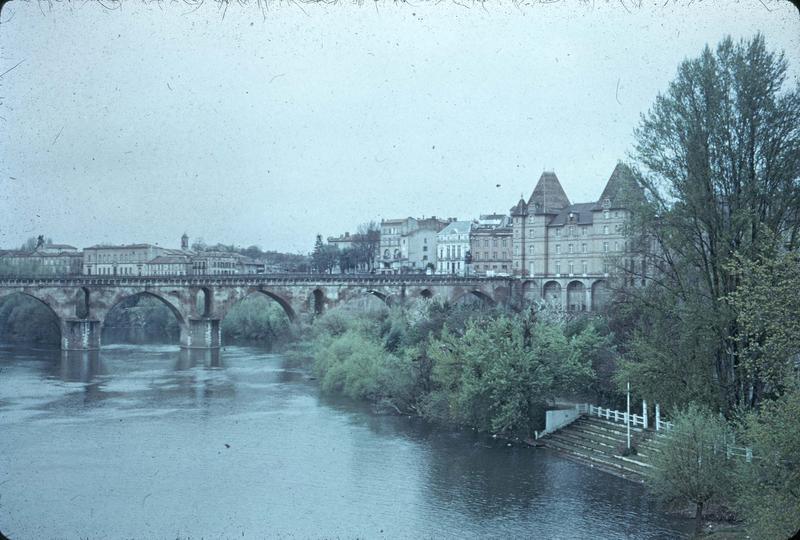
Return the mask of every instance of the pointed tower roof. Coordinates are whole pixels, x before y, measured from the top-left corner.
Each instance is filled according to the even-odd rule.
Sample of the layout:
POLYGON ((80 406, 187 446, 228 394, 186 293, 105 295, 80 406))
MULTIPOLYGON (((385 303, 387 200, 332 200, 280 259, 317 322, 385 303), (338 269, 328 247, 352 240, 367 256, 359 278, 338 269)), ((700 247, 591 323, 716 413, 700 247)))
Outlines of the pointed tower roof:
POLYGON ((522 196, 521 197, 518 203, 510 209, 510 214, 513 216, 523 216, 527 215, 527 204, 522 196))
POLYGON ((529 210, 536 214, 556 214, 562 209, 570 205, 570 202, 559 181, 555 173, 547 171, 542 173, 536 185, 528 202, 529 210))
POLYGON ((644 200, 644 192, 640 185, 636 182, 632 170, 622 162, 618 162, 607 183, 603 191, 597 204, 596 209, 622 209, 629 208, 634 204, 644 200))

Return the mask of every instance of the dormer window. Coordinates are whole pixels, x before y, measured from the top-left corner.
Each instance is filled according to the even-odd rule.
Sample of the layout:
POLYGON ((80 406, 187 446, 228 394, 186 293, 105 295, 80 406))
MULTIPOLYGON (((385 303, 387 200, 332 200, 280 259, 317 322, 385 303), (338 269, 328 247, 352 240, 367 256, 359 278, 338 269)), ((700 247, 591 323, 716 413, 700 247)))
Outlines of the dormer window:
POLYGON ((605 209, 609 209, 611 205, 611 202, 609 198, 605 198, 602 202, 602 207, 605 209))

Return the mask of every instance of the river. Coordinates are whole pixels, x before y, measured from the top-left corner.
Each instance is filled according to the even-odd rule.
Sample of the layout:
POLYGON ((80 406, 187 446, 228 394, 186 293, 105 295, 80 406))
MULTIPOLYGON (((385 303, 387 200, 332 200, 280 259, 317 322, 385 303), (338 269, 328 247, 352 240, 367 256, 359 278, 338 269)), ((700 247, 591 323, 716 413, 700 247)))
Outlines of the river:
POLYGON ((62 352, 0 347, 0 530, 12 540, 62 538, 475 538, 686 538, 694 523, 658 512, 642 487, 572 462, 548 450, 516 446, 468 431, 446 430, 415 418, 373 414, 368 406, 322 395, 304 370, 289 367, 281 356, 250 347, 227 347, 216 355, 184 352, 173 346, 105 346, 100 353, 63 356, 62 352))

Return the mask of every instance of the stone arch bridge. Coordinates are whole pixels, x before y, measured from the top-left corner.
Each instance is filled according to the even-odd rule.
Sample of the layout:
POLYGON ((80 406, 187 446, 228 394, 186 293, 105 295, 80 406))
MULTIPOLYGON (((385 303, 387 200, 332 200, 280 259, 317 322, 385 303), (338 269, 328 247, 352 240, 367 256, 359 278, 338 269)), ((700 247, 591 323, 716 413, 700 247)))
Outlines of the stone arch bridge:
POLYGON ((46 305, 58 317, 61 334, 61 348, 65 350, 90 350, 99 348, 104 321, 112 308, 128 298, 143 294, 153 296, 165 304, 176 317, 180 328, 180 343, 182 348, 215 349, 221 345, 221 321, 235 304, 251 294, 263 294, 275 300, 293 321, 303 314, 319 314, 329 307, 365 295, 373 295, 390 305, 417 298, 438 298, 455 301, 470 294, 492 304, 508 305, 520 286, 514 278, 489 278, 417 275, 298 275, 256 275, 115 277, 85 276, 32 278, 0 278, 0 299, 10 294, 19 293, 35 298, 46 305))

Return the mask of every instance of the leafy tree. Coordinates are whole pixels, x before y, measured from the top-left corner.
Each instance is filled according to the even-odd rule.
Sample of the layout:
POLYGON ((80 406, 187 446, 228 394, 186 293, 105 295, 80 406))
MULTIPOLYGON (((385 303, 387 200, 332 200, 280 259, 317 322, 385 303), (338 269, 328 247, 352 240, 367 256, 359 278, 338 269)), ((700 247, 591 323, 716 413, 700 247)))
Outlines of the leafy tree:
POLYGON ((375 262, 380 244, 380 227, 376 222, 370 221, 359 226, 357 234, 353 237, 353 248, 355 251, 356 264, 371 271, 374 267, 375 262))
POLYGON ((648 480, 655 494, 667 502, 682 501, 693 503, 695 507, 695 526, 697 532, 701 531, 704 507, 710 502, 730 492, 732 463, 727 457, 726 445, 730 437, 729 429, 725 420, 708 409, 695 404, 691 404, 674 415, 674 428, 659 439, 662 443, 658 452, 654 452, 652 458, 653 471, 648 480))
POLYGON ((353 248, 346 248, 337 251, 337 264, 341 273, 348 273, 355 269, 358 263, 356 252, 353 248))
POLYGON ((736 314, 739 333, 736 337, 739 354, 739 363, 750 387, 767 396, 781 391, 785 382, 794 378, 800 358, 800 278, 800 253, 793 251, 779 253, 764 251, 757 259, 749 260, 737 255, 730 265, 732 274, 740 281, 739 287, 727 297, 736 314))
POLYGON ((570 392, 591 378, 591 361, 581 354, 589 346, 590 332, 580 338, 570 341, 563 332, 563 327, 538 323, 519 317, 501 316, 486 322, 469 321, 463 336, 444 330, 440 339, 431 340, 429 354, 434 360, 433 376, 440 389, 438 395, 433 396, 430 405, 436 409, 435 414, 443 414, 441 408, 446 405, 446 412, 454 421, 474 426, 482 430, 521 435, 528 438, 539 425, 544 403, 561 392, 570 392))
POLYGON ((19 247, 20 251, 32 252, 36 249, 41 239, 45 245, 52 244, 52 238, 48 237, 44 238, 41 234, 40 237, 30 237, 19 247))
MULTIPOLYGON (((631 226, 635 246, 655 246, 645 251, 649 268, 657 268, 651 286, 663 289, 659 295, 641 297, 638 290, 628 292, 647 313, 660 312, 661 321, 675 321, 683 333, 709 354, 709 364, 690 368, 697 373, 711 369, 713 386, 724 409, 729 412, 737 405, 755 406, 761 398, 762 380, 739 364, 740 325, 726 298, 738 288, 741 276, 729 268, 735 252, 744 260, 753 260, 756 251, 782 242, 791 250, 798 249, 800 187, 800 87, 789 88, 786 78, 787 64, 783 55, 769 51, 761 34, 748 41, 723 40, 714 51, 707 47, 698 58, 684 61, 666 92, 660 95, 635 132, 637 140, 633 156, 640 167, 637 180, 644 188, 649 202, 636 210, 631 226)), ((687 351, 643 327, 638 334, 655 354, 634 360, 651 364, 687 351)))
POLYGON ((748 531, 752 538, 790 538, 800 530, 800 384, 796 378, 784 394, 774 400, 764 402, 758 412, 751 411, 743 420, 743 430, 746 442, 752 446, 754 458, 752 463, 741 462, 738 467, 736 507, 738 514, 744 517, 748 531))
POLYGON ((284 345, 294 337, 293 326, 283 310, 277 303, 263 295, 252 295, 238 303, 232 308, 222 322, 222 334, 226 343, 234 341, 256 341, 261 342, 269 347, 284 345))

